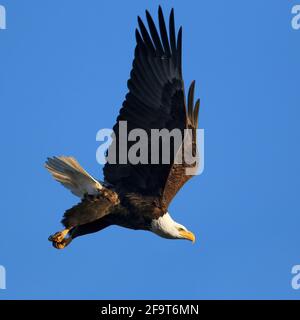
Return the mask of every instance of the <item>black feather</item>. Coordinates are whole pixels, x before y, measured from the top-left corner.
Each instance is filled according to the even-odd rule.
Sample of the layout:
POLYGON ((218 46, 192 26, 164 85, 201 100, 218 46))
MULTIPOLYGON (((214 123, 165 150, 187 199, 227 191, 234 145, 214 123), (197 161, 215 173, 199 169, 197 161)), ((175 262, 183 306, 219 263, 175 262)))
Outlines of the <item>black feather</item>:
POLYGON ((194 99, 194 93, 195 85, 195 81, 192 81, 192 82, 189 88, 188 97, 188 115, 189 119, 193 120, 193 115, 194 99))
POLYGON ((165 53, 167 57, 169 57, 171 56, 171 52, 169 43, 168 36, 167 32, 164 18, 163 13, 160 5, 159 7, 159 12, 158 10, 159 18, 159 24, 161 36, 162 41, 164 48, 165 53))
POLYGON ((150 52, 150 54, 155 54, 155 48, 150 37, 148 32, 143 22, 139 16, 138 18, 138 22, 141 33, 146 46, 147 46, 150 52))
POLYGON ((146 16, 151 35, 157 51, 158 56, 162 56, 164 53, 162 45, 155 25, 151 16, 147 10, 146 11, 146 16))
POLYGON ((174 13, 174 9, 172 9, 170 14, 169 23, 169 27, 170 43, 172 52, 172 56, 174 60, 174 64, 176 67, 177 55, 176 41, 175 28, 174 13))
POLYGON ((177 66, 180 78, 181 76, 182 78, 182 28, 181 26, 178 33, 177 42, 177 66))

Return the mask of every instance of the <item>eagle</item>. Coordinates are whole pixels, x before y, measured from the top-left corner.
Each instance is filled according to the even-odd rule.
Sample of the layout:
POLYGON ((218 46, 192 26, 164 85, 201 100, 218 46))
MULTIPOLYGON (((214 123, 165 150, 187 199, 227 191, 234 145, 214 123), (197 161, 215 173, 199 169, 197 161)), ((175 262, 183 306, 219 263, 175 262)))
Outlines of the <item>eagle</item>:
MULTIPOLYGON (((199 158, 196 138, 200 100, 194 101, 195 80, 190 84, 186 98, 182 73, 182 26, 176 34, 173 8, 170 12, 168 27, 166 25, 162 9, 159 5, 158 12, 158 29, 149 13, 146 9, 147 28, 142 19, 138 16, 138 27, 135 31, 136 44, 130 77, 127 83, 128 90, 113 129, 113 144, 118 145, 120 141, 119 122, 126 121, 129 130, 140 128, 150 133, 152 129, 160 130, 164 129, 171 130, 176 129, 183 133, 179 145, 172 144, 172 149, 169 163, 164 163, 160 155, 158 163, 124 163, 120 161, 120 155, 118 150, 116 163, 106 162, 103 169, 104 181, 97 180, 81 167, 75 158, 66 156, 48 157, 45 166, 55 179, 81 199, 78 204, 65 211, 62 221, 64 229, 50 236, 49 239, 55 248, 62 249, 69 245, 74 238, 99 231, 110 226, 115 225, 135 230, 141 230, 150 231, 159 236, 168 239, 184 239, 195 242, 195 235, 184 226, 173 219, 168 211, 169 204, 181 188, 194 174, 186 169, 196 170, 199 158), (191 153, 197 159, 191 163, 180 157, 182 161, 178 161, 178 155, 183 148, 191 153)), ((160 141, 160 152, 164 148, 164 144, 160 141)), ((149 152, 149 159, 151 159, 151 149, 149 152)), ((125 147, 130 148, 132 142, 125 147)))

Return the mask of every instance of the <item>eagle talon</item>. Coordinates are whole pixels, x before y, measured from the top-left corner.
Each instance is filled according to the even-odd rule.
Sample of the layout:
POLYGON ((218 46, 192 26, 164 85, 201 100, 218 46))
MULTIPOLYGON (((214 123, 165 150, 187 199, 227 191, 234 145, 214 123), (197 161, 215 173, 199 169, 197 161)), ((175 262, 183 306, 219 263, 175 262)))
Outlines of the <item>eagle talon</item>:
POLYGON ((60 242, 54 241, 52 243, 53 247, 57 249, 64 249, 72 240, 72 238, 70 237, 66 239, 64 239, 60 242))
POLYGON ((61 243, 64 239, 68 233, 69 231, 69 229, 65 229, 65 230, 58 232, 57 232, 53 235, 49 235, 51 236, 47 239, 52 242, 56 242, 61 243))
POLYGON ((64 234, 63 236, 61 232, 58 232, 56 233, 55 234, 50 236, 49 239, 49 241, 56 242, 61 242, 64 238, 64 234))
POLYGON ((54 248, 59 249, 63 249, 65 246, 64 247, 63 243, 61 243, 53 241, 52 244, 54 248))

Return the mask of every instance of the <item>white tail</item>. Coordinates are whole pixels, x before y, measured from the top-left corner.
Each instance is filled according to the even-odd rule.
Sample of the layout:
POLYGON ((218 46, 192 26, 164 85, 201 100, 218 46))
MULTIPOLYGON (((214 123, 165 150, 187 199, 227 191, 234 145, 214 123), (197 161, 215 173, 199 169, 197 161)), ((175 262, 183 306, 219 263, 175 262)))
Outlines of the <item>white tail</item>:
POLYGON ((82 168, 75 158, 71 157, 60 156, 47 159, 45 166, 55 179, 68 189, 75 195, 82 198, 86 194, 91 194, 89 195, 97 194, 100 189, 102 189, 102 185, 82 168))

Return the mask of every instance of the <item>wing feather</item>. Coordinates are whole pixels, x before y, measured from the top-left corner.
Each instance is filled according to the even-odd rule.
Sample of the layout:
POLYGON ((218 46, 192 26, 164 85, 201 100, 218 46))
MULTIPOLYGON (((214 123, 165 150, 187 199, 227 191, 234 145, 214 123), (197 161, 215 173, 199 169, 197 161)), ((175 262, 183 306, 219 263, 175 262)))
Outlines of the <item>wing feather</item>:
POLYGON ((169 43, 167 31, 163 14, 161 7, 160 5, 158 13, 159 17, 159 22, 160 32, 164 48, 164 51, 167 57, 170 57, 171 55, 171 51, 169 43))
POLYGON ((147 9, 146 11, 146 16, 151 35, 156 49, 156 54, 160 57, 164 55, 164 51, 161 43, 160 38, 153 20, 147 9))

